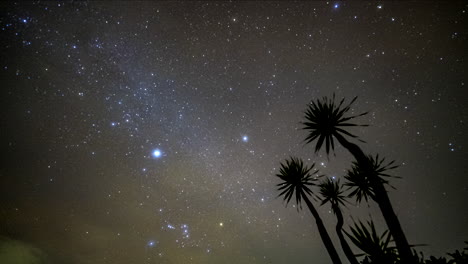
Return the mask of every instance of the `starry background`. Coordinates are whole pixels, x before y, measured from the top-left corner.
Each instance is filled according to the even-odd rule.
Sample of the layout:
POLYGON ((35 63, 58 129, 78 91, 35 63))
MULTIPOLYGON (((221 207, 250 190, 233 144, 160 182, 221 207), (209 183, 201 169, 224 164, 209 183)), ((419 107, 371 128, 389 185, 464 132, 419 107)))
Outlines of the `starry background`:
MULTIPOLYGON (((410 243, 429 245, 417 248, 427 255, 440 255, 462 247, 468 236, 467 97, 467 4, 462 2, 215 2, 1 2, 0 20, 1 92, 0 248, 0 255, 5 259, 21 248, 24 258, 45 263, 308 263, 330 263, 311 214, 283 204, 277 196, 275 174, 280 162, 291 155, 302 157, 309 164, 313 163, 329 177, 341 178, 352 159, 340 146, 329 159, 321 152, 315 155, 311 145, 304 145, 305 134, 300 124, 307 103, 322 96, 359 97, 352 112, 370 111, 360 121, 372 126, 353 131, 368 143, 360 145, 367 153, 378 153, 401 164, 394 174, 403 178, 392 182, 397 189, 389 194, 410 243)), ((347 224, 351 223, 350 216, 364 220, 372 217, 381 231, 385 226, 375 203, 345 209, 347 224)), ((328 206, 319 209, 337 246, 334 230, 335 219, 328 206)))

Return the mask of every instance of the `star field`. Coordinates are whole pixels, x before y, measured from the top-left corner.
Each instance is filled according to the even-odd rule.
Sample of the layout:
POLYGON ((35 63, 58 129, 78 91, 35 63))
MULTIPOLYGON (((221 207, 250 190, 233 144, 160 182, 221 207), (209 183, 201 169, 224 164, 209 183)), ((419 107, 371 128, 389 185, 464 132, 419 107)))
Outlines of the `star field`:
MULTIPOLYGON (((330 263, 311 215, 292 206, 285 207, 275 188, 275 174, 281 161, 291 155, 302 157, 307 164, 315 163, 322 173, 335 180, 341 178, 352 160, 350 155, 340 147, 329 157, 303 142, 307 133, 300 129, 304 110, 310 100, 335 93, 338 98, 359 96, 352 112, 370 112, 359 120, 371 126, 353 130, 367 143, 359 143, 365 151, 394 159, 401 165, 394 173, 403 178, 392 182, 396 189, 389 192, 395 210, 411 244, 429 244, 419 249, 428 255, 441 255, 448 251, 461 248, 468 235, 467 135, 467 4, 462 2, 272 2, 84 2, 1 2, 0 20, 1 92, 0 243, 15 243, 35 250, 35 257, 46 263, 285 263, 330 263)), ((371 215, 380 229, 385 227, 377 206, 373 203, 345 208, 346 225, 352 218, 365 220, 371 215)), ((331 234, 337 219, 325 205, 318 209, 331 234)))

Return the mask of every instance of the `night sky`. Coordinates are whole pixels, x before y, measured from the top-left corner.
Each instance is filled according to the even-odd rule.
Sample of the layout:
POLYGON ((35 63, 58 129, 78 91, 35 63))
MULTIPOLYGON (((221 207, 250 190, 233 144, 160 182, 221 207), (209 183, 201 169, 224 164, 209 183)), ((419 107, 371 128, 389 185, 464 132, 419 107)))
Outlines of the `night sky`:
MULTIPOLYGON (((0 127, 1 158, 0 177, 0 263, 19 255, 28 263, 331 263, 310 212, 285 205, 275 188, 279 163, 291 155, 302 157, 307 164, 313 163, 329 177, 341 178, 352 161, 351 156, 340 145, 328 159, 324 152, 314 153, 313 145, 303 143, 308 132, 301 129, 305 109, 310 101, 335 93, 338 99, 359 96, 351 111, 370 113, 357 121, 371 125, 352 131, 367 142, 358 144, 368 153, 379 154, 402 165, 392 174, 403 178, 391 180, 396 189, 389 194, 410 244, 428 244, 417 248, 425 254, 439 256, 464 246, 463 241, 468 240, 468 79, 468 4, 461 2, 270 2, 73 2, 0 2, 0 13, 0 127)), ((344 211, 347 225, 354 219, 374 219, 379 230, 387 228, 375 203, 348 206, 344 211)), ((341 249, 333 227, 337 221, 326 204, 319 211, 340 253, 341 249)))

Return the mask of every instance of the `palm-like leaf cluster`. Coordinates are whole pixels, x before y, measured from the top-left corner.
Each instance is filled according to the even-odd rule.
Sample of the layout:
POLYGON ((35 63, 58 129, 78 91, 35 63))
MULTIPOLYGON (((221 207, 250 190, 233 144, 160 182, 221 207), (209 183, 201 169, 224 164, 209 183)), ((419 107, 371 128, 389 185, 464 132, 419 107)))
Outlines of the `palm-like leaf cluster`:
POLYGON ((345 231, 346 234, 350 239, 363 253, 355 256, 366 256, 367 262, 374 263, 394 263, 397 261, 398 257, 395 247, 390 245, 391 241, 391 236, 388 230, 387 230, 380 235, 376 232, 375 226, 372 220, 367 221, 367 226, 363 224, 360 220, 359 223, 354 223, 354 227, 350 227, 352 235, 345 231))
POLYGON ((308 106, 308 108, 305 112, 305 117, 306 121, 302 123, 304 125, 303 129, 308 130, 309 133, 305 140, 309 144, 318 138, 315 148, 315 152, 319 151, 325 141, 326 154, 329 154, 330 149, 334 151, 334 138, 336 135, 347 136, 354 138, 358 137, 343 129, 345 127, 364 126, 368 125, 349 123, 349 121, 357 117, 368 114, 366 112, 356 115, 347 115, 351 109, 351 105, 356 101, 357 97, 353 98, 350 103, 344 106, 344 97, 337 105, 335 102, 335 95, 331 98, 324 97, 311 102, 308 106))
POLYGON ((319 192, 321 196, 321 205, 323 205, 329 202, 331 203, 333 211, 336 214, 339 209, 340 204, 341 205, 345 206, 346 199, 346 195, 343 195, 344 191, 342 187, 339 182, 339 180, 335 181, 329 178, 327 178, 327 179, 319 184, 320 189, 319 192))
POLYGON ((394 187, 389 184, 388 178, 400 178, 400 177, 389 175, 386 171, 397 168, 398 166, 393 164, 396 162, 394 160, 384 164, 385 160, 384 158, 380 158, 378 154, 374 157, 370 155, 367 158, 367 164, 362 164, 354 161, 352 166, 345 176, 347 182, 345 185, 349 187, 352 190, 348 197, 355 197, 357 202, 361 202, 363 198, 368 202, 368 198, 375 199, 375 194, 374 185, 375 181, 380 181, 381 184, 386 184, 394 188, 394 187))
POLYGON ((351 168, 347 172, 347 173, 344 177, 347 181, 344 185, 348 186, 351 191, 348 196, 351 197, 355 197, 357 202, 360 203, 364 199, 367 203, 369 198, 374 199, 375 195, 374 191, 371 185, 370 178, 367 173, 364 172, 362 167, 356 162, 354 162, 351 168))
POLYGON ((284 162, 286 163, 281 163, 279 173, 275 175, 283 181, 276 185, 281 193, 277 196, 284 196, 284 201, 288 204, 295 193, 296 202, 299 208, 301 208, 302 195, 314 195, 310 188, 311 186, 315 186, 318 176, 313 176, 318 173, 318 170, 311 172, 314 168, 315 164, 313 164, 309 167, 303 163, 301 159, 292 157, 284 162))

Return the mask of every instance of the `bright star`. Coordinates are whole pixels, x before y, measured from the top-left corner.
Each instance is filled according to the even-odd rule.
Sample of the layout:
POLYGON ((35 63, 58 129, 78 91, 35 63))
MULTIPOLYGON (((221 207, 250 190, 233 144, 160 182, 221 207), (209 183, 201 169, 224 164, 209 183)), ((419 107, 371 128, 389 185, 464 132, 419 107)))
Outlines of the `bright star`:
POLYGON ((152 247, 156 245, 156 242, 152 240, 151 240, 146 244, 150 247, 152 247))
POLYGON ((154 151, 153 149, 152 156, 155 158, 159 158, 163 155, 162 154, 161 150, 157 149, 155 149, 154 151))
POLYGON ((243 136, 242 139, 242 141, 247 142, 248 142, 248 136, 243 136))
POLYGON ((378 5, 377 7, 378 9, 382 9, 382 5, 378 5))
POLYGON ((334 7, 336 10, 339 6, 339 4, 335 4, 334 7))

